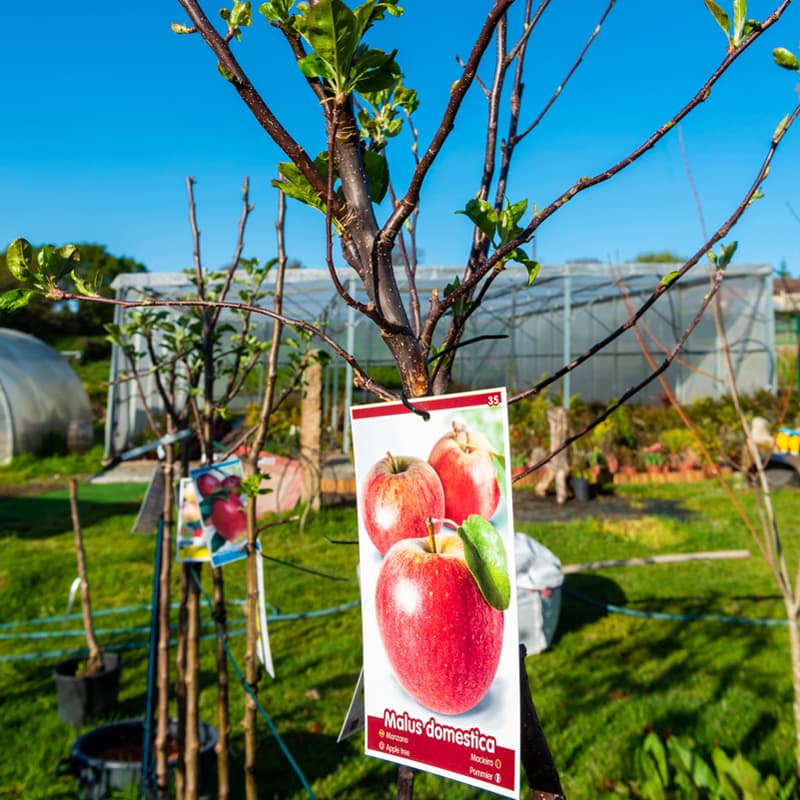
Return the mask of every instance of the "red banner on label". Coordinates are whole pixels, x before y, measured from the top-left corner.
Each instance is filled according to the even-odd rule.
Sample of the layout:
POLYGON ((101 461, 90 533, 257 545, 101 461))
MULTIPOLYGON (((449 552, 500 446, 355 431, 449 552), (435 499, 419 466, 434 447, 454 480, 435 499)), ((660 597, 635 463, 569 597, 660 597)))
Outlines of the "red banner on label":
POLYGON ((387 710, 383 718, 371 716, 367 718, 366 742, 368 750, 389 760, 410 760, 459 775, 472 781, 480 781, 513 791, 517 772, 516 754, 514 750, 497 745, 494 737, 484 735, 478 728, 464 729, 446 725, 431 716, 427 721, 413 719, 387 710))
MULTIPOLYGON (((477 392, 467 395, 461 394, 445 395, 424 399, 415 398, 410 401, 415 409, 426 411, 432 411, 453 408, 466 408, 476 406, 486 406, 491 407, 500 405, 502 401, 501 395, 496 391, 490 391, 483 393, 477 392)), ((351 407, 352 419, 365 419, 377 416, 390 416, 415 413, 401 402, 394 403, 383 403, 351 407)))

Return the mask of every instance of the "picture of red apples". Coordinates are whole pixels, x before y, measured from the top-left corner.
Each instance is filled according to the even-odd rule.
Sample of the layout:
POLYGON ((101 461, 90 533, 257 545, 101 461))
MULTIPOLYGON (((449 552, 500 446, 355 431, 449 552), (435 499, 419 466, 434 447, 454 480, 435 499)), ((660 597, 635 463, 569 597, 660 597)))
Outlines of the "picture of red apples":
POLYGON ((241 476, 231 474, 226 476, 221 482, 221 486, 226 489, 238 489, 241 485, 241 476))
POLYGON ((495 471, 494 456, 489 442, 480 432, 468 429, 465 425, 454 421, 451 430, 437 441, 429 454, 428 462, 436 472, 443 486, 445 499, 445 517, 460 525, 470 514, 476 514, 488 520, 492 518, 499 504, 501 493, 495 471))
POLYGON ((375 610, 381 641, 395 676, 408 694, 432 712, 447 714, 460 714, 474 708, 486 695, 493 681, 499 664, 503 641, 504 609, 508 607, 510 592, 505 551, 498 532, 485 519, 472 517, 457 533, 445 532, 395 543, 385 556, 376 583, 375 610))
POLYGON ((205 472, 198 476, 195 482, 196 484, 197 490, 201 497, 207 497, 220 488, 222 484, 219 478, 215 476, 212 472, 205 472))
POLYGON ((439 531, 445 510, 445 497, 441 482, 433 468, 422 459, 410 456, 395 456, 388 454, 375 463, 365 478, 360 496, 362 522, 369 537, 381 554, 385 554, 394 543, 400 540, 424 535, 426 531, 426 521, 432 518, 435 532, 439 531))
POLYGON ((227 541, 234 541, 242 535, 246 530, 247 523, 245 510, 239 492, 231 491, 225 495, 221 495, 213 501, 210 514, 211 523, 218 533, 227 541))

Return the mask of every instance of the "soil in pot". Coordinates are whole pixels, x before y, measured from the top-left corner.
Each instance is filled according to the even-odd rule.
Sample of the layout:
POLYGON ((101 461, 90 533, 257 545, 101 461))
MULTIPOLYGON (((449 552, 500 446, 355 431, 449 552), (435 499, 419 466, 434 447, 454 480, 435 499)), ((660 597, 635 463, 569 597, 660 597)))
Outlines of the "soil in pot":
MULTIPOLYGON (((144 728, 142 719, 131 719, 108 724, 91 730, 79 737, 73 745, 69 757, 58 766, 57 774, 72 774, 79 779, 79 797, 83 800, 103 800, 116 791, 122 791, 141 784, 144 728)), ((215 749, 218 738, 216 728, 202 721, 200 727, 199 776, 201 793, 215 788, 214 769, 216 758, 215 749)), ((177 720, 170 719, 169 728, 171 738, 168 742, 170 772, 177 766, 177 720)))
POLYGON ((121 655, 114 653, 103 653, 103 670, 93 675, 80 674, 80 670, 85 661, 84 657, 68 659, 58 664, 54 670, 57 693, 59 717, 65 722, 79 729, 87 720, 109 716, 113 713, 117 702, 122 661, 121 655))

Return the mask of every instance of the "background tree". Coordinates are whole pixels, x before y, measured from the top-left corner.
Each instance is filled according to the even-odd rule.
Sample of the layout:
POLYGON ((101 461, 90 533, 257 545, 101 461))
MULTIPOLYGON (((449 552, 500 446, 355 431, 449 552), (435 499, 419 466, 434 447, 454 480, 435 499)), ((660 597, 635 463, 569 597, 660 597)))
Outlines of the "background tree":
POLYGON ((630 261, 633 263, 645 263, 668 264, 683 264, 687 259, 683 256, 676 255, 672 250, 663 250, 661 251, 647 251, 641 252, 630 261))

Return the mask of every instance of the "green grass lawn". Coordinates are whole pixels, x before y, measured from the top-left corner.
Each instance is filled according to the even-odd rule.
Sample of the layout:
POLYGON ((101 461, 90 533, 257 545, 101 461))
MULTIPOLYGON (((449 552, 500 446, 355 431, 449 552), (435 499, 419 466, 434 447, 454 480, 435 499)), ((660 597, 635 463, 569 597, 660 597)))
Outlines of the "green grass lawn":
MULTIPOLYGON (((793 769, 795 740, 786 628, 702 621, 661 620, 611 613, 577 598, 572 591, 630 610, 686 615, 724 615, 761 619, 782 618, 782 606, 766 568, 756 554, 748 560, 610 569, 567 576, 557 637, 550 649, 527 660, 533 697, 569 798, 597 798, 608 783, 634 777, 633 754, 648 729, 692 736, 703 751, 718 743, 730 751, 740 750, 761 769, 785 775, 793 769)), ((81 628, 79 620, 42 626, 8 627, 9 623, 63 613, 76 568, 66 490, 43 495, 0 500, 0 635, 0 797, 74 798, 75 780, 52 777, 58 760, 67 755, 77 733, 58 719, 52 669, 63 653, 80 646, 81 638, 62 635, 81 628), (17 639, 8 635, 47 630, 61 633, 57 638, 17 639), (51 653, 42 659, 12 660, 12 655, 51 653)), ((319 798, 371 799, 394 796, 395 766, 363 756, 361 735, 336 743, 361 664, 361 627, 357 607, 329 615, 273 622, 269 627, 277 679, 263 678, 260 699, 319 798)), ((714 483, 616 488, 642 511, 639 519, 606 519, 599 515, 562 522, 516 524, 556 553, 564 564, 662 553, 752 547, 747 533, 714 483)), ((269 601, 281 614, 337 607, 357 599, 357 547, 329 541, 355 539, 355 510, 347 506, 324 510, 300 533, 296 527, 274 528, 261 540, 267 554, 332 575, 336 581, 271 561, 266 564, 269 601)), ((154 538, 130 533, 144 485, 80 486, 80 501, 94 608, 99 611, 147 604, 151 593, 154 538)), ((146 639, 147 611, 141 608, 119 615, 97 614, 101 644, 125 649, 119 717, 141 716, 145 701, 146 639)), ((301 798, 307 795, 266 726, 262 724, 257 777, 263 798, 301 798)), ((800 547, 799 492, 785 489, 774 498, 792 574, 800 547)), ((490 797, 467 787, 419 773, 415 786, 416 799, 490 797)), ((203 643, 201 716, 215 722, 213 641, 203 643)), ((234 760, 241 761, 243 694, 234 686, 232 705, 234 760)), ((228 597, 244 598, 243 564, 225 567, 228 597)), ((233 636, 230 648, 243 665, 244 637, 233 636)), ((230 606, 230 627, 242 624, 240 606, 230 606)))

